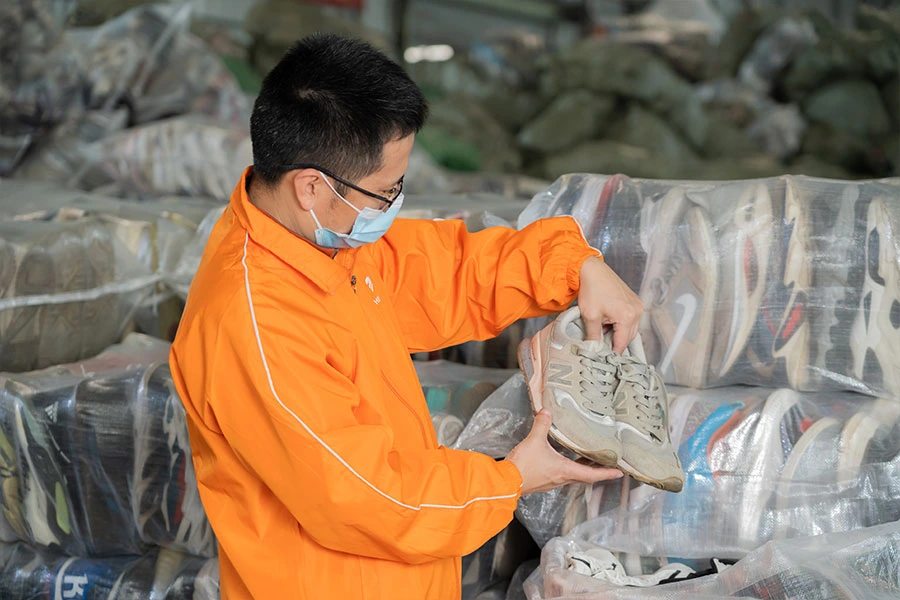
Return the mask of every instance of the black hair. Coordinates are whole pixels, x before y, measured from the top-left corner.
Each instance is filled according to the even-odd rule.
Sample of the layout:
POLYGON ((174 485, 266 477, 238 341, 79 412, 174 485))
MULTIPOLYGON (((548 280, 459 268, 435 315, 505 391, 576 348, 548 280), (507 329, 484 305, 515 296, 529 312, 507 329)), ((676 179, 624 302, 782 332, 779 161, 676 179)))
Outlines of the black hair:
POLYGON ((406 137, 420 130, 427 116, 427 104, 420 90, 399 65, 367 43, 330 34, 317 34, 298 40, 265 77, 253 108, 250 125, 255 177, 270 185, 276 184, 286 171, 285 166, 292 163, 311 163, 328 170, 353 183, 381 169, 383 146, 388 142, 406 137))

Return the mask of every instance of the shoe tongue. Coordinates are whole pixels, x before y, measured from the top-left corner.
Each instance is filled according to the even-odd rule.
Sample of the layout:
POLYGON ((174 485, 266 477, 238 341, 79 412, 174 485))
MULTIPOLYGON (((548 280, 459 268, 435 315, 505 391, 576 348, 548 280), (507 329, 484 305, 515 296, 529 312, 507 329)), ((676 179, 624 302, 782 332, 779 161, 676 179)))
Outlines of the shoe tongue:
POLYGON ((607 351, 609 350, 609 346, 601 340, 582 340, 577 344, 584 349, 591 352, 598 352, 596 353, 607 351))

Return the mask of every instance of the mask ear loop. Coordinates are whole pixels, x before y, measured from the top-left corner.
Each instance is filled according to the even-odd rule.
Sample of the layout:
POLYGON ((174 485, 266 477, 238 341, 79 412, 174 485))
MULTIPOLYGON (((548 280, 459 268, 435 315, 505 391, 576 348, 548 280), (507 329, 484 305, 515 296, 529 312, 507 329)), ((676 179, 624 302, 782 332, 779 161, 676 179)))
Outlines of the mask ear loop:
POLYGON ((336 190, 325 175, 325 174, 320 171, 319 172, 325 182, 334 194, 346 204, 359 214, 362 214, 362 210, 356 207, 340 194, 336 190))

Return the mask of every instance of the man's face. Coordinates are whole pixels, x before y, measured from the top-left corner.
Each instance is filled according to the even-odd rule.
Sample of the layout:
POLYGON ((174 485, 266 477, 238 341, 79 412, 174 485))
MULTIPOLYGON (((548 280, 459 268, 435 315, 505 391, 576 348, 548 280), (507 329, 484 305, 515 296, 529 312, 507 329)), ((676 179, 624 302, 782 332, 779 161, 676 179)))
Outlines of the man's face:
MULTIPOLYGON (((385 144, 383 151, 383 167, 376 172, 358 181, 350 181, 356 186, 388 199, 394 197, 407 168, 414 141, 414 134, 385 144)), ((324 225, 340 233, 350 233, 358 213, 332 193, 331 202, 328 203, 327 216, 320 215, 318 205, 315 211, 324 225)), ((386 210, 389 204, 366 195, 356 190, 344 186, 344 198, 359 210, 369 207, 378 210, 386 210)), ((336 181, 331 181, 332 185, 338 186, 336 181)))

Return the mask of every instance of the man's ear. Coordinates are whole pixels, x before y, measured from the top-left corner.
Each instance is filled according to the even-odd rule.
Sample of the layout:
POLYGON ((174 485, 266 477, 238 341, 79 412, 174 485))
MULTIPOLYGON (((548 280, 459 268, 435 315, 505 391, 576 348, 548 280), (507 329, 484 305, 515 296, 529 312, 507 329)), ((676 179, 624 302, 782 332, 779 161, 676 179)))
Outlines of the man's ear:
POLYGON ((304 169, 295 171, 289 174, 289 185, 295 199, 302 210, 308 211, 314 208, 317 198, 323 195, 322 187, 327 187, 318 171, 311 169, 304 169))

